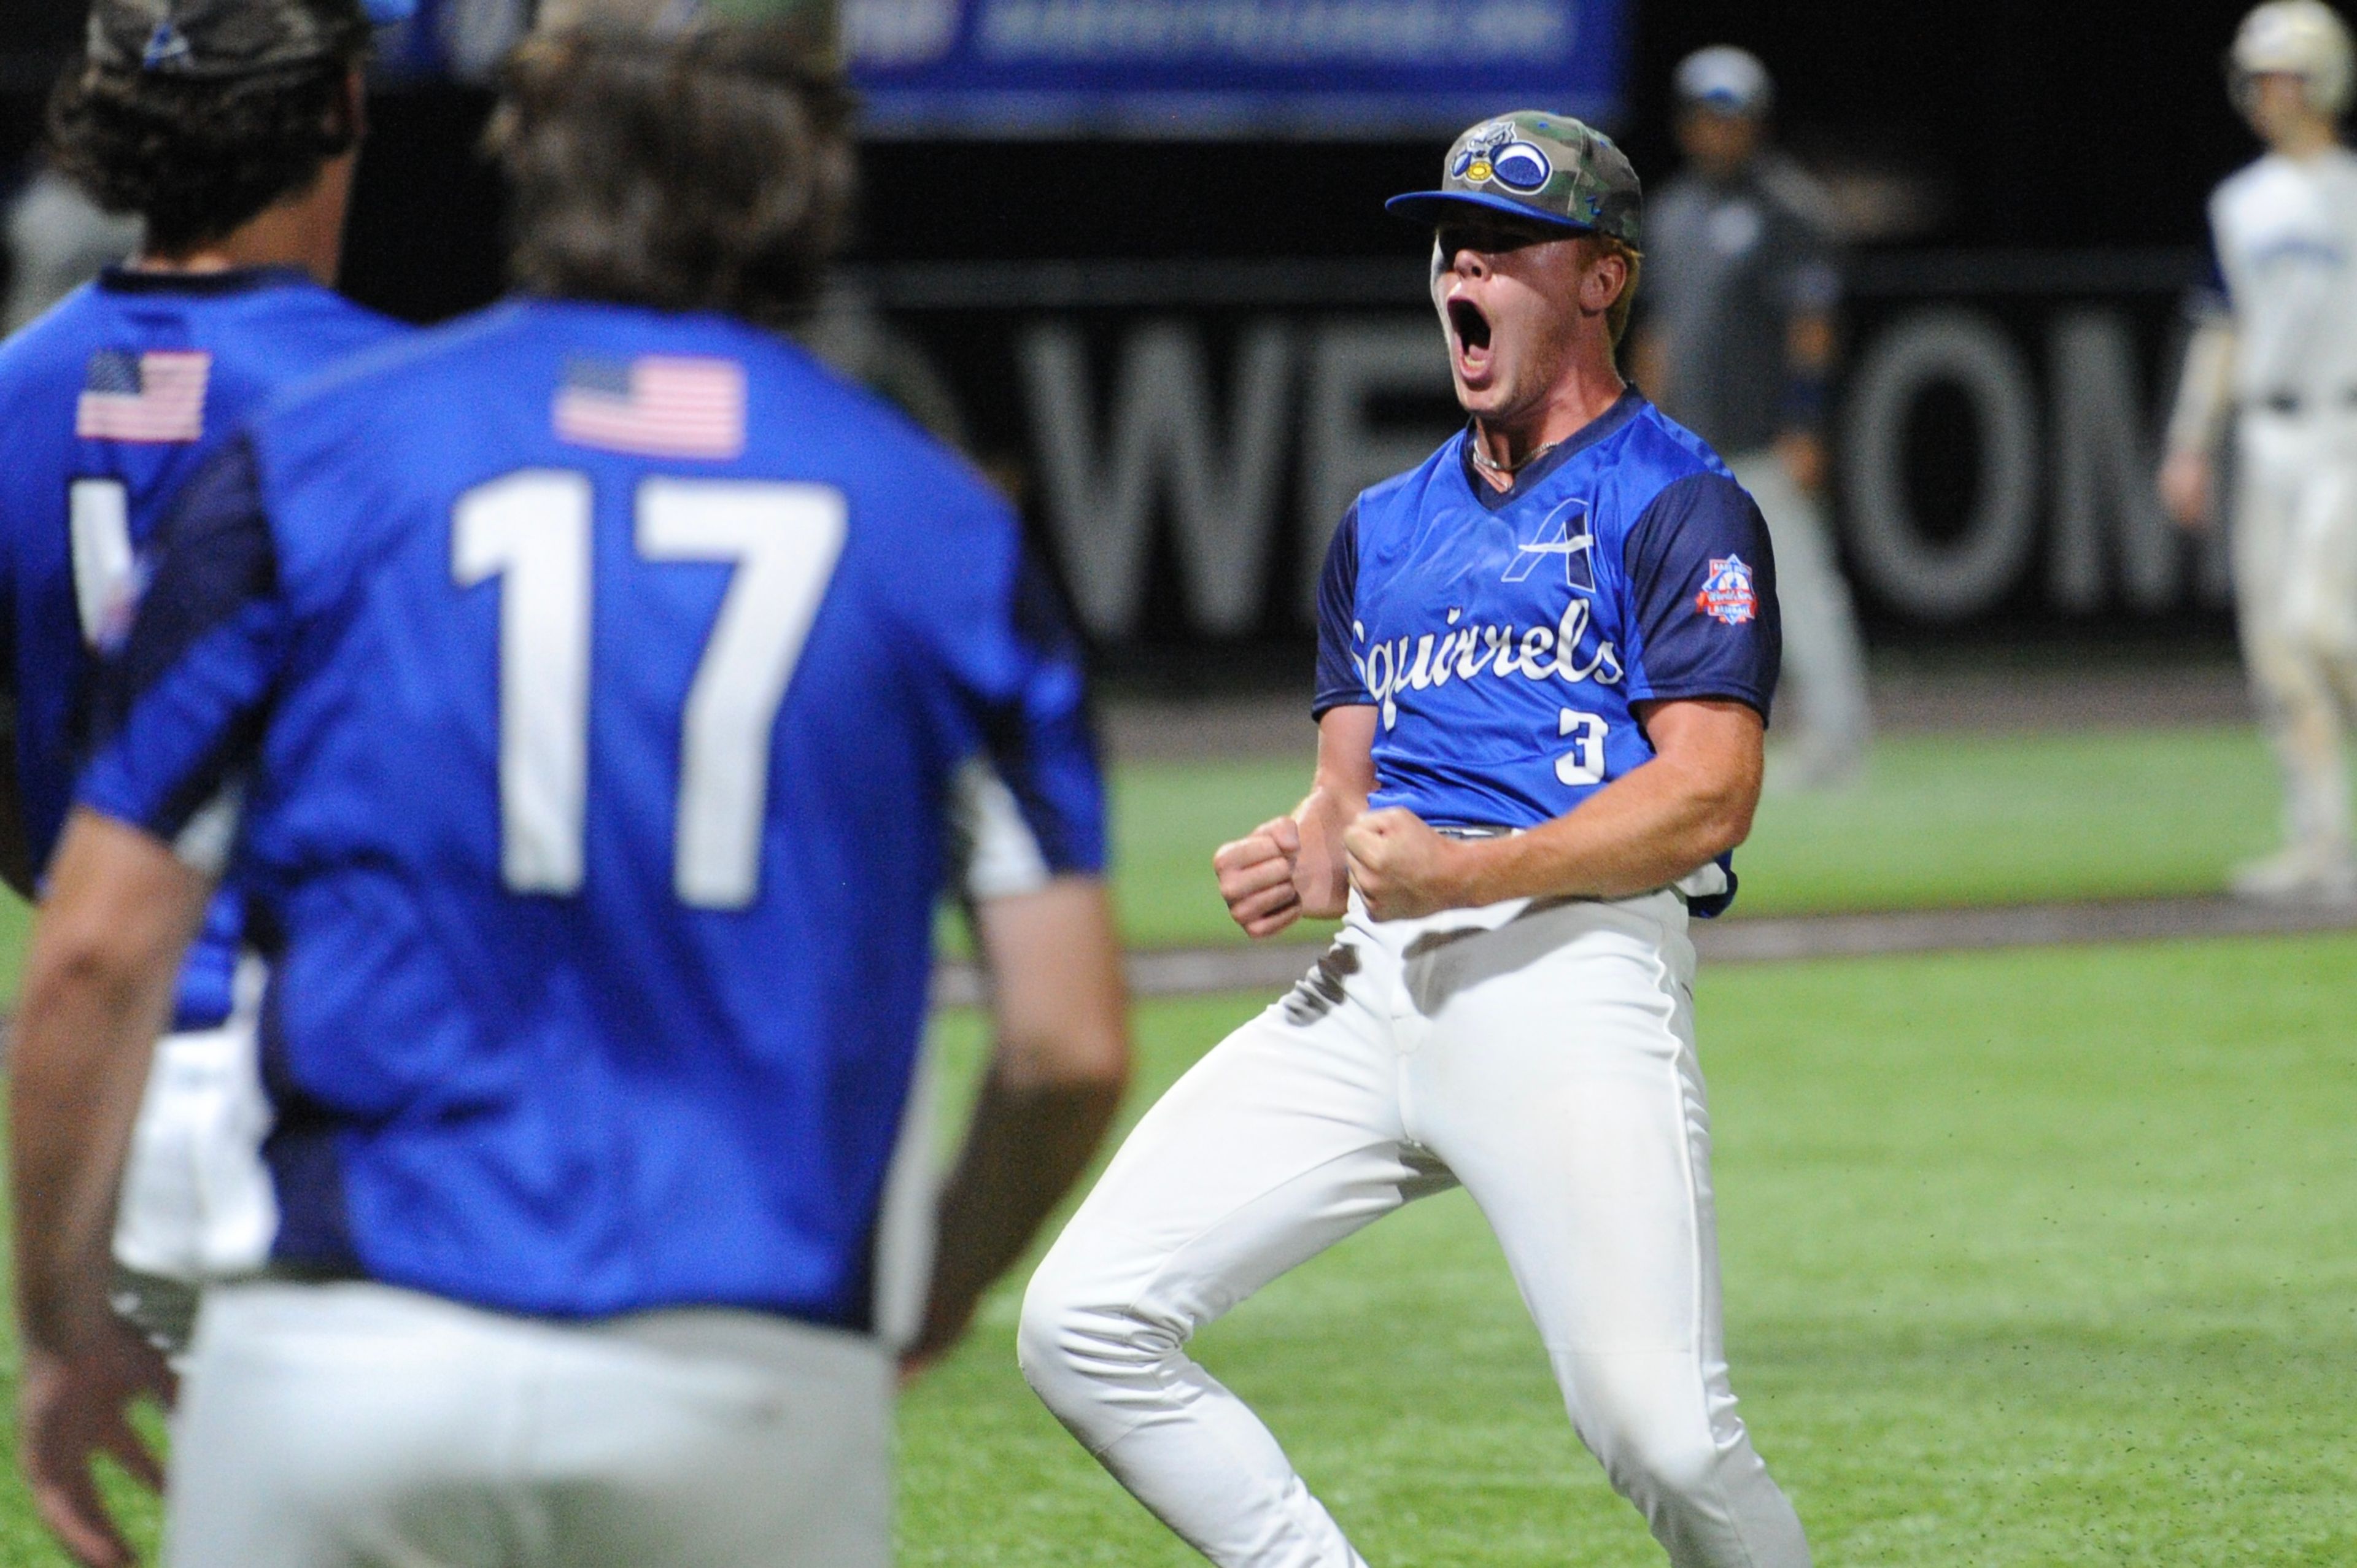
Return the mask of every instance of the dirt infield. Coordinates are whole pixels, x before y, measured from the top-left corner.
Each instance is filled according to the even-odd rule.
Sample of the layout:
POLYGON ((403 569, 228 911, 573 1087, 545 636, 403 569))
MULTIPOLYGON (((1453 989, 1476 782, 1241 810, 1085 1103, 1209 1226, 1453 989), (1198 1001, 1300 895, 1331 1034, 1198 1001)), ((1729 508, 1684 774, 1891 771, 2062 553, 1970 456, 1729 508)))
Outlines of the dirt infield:
MULTIPOLYGON (((2058 903, 1905 912, 1738 919, 1695 925, 1695 943, 1705 963, 1758 962, 1953 950, 2357 930, 2357 904, 2266 905, 2217 897, 2058 903)), ((1125 962, 1132 993, 1140 998, 1278 989, 1300 978, 1318 950, 1303 942, 1269 945, 1132 952, 1125 962)), ((984 998, 980 977, 971 964, 945 964, 936 975, 935 1006, 972 1005, 984 998)))

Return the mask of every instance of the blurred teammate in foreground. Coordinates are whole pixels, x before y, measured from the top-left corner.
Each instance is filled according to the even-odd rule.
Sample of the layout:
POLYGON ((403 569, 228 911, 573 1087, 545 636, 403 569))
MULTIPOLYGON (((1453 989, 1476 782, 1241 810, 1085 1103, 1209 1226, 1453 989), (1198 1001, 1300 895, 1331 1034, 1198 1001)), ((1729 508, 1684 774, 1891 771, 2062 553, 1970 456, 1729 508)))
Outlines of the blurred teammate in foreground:
MULTIPOLYGON (((101 0, 91 15, 85 59, 59 84, 49 137, 55 164, 107 209, 131 216, 148 239, 130 265, 107 270, 0 349, 0 427, 10 432, 9 485, 0 494, 0 593, 14 639, 0 667, 13 696, 15 769, 0 781, 21 847, 10 880, 30 897, 57 843, 88 736, 97 655, 127 629, 137 553, 150 544, 181 485, 269 395, 401 330, 332 293, 361 122, 361 68, 371 24, 357 0, 101 0)), ((146 1090, 115 1238, 127 1307, 165 1343, 184 1339, 194 1281, 261 1264, 275 1219, 257 1147, 267 1123, 254 1049, 260 972, 240 970, 241 903, 232 888, 218 897, 188 959, 146 1090)), ((27 1359, 27 1406, 37 1427, 52 1391, 51 1363, 27 1359)), ((64 1477, 35 1475, 44 1509, 64 1477)))
POLYGON ((281 1219, 267 1277, 207 1294, 176 1423, 166 1559, 192 1568, 351 1563, 881 1564, 888 1560, 888 1412, 896 1367, 938 1354, 1088 1155, 1111 1110, 1123 1063, 1095 1036, 1050 1030, 1001 1040, 961 1165, 943 1193, 929 1291, 893 1288, 931 1202, 905 1177, 904 1138, 952 774, 983 749, 1006 780, 1076 940, 1004 949, 997 969, 1056 1012, 1114 992, 1100 797, 1072 650, 1006 510, 957 459, 777 335, 813 296, 850 193, 849 104, 832 57, 801 27, 740 22, 651 40, 638 16, 554 6, 510 69, 492 141, 512 187, 518 298, 278 402, 192 480, 165 532, 35 935, 11 1075, 21 1323, 60 1387, 41 1466, 75 1485, 59 1522, 89 1562, 121 1560, 81 1466, 113 1444, 145 1352, 105 1311, 105 1230, 145 1057, 213 878, 173 852, 199 809, 229 788, 242 795, 233 862, 273 973, 262 1036, 278 1122, 266 1150, 281 1219))
POLYGON ((2269 152, 2221 185, 2210 202, 2214 244, 2230 308, 2201 326, 2188 350, 2159 483, 2167 507, 2187 527, 2205 527, 2213 510, 2214 451, 2231 411, 2238 435, 2233 556, 2240 637, 2258 709, 2285 779, 2285 847, 2233 874, 2233 891, 2255 899, 2357 898, 2345 743, 2357 714, 2357 157, 2340 143, 2336 122, 2350 102, 2352 70, 2351 38, 2338 14, 2316 0, 2270 0, 2244 18, 2230 53, 2232 95, 2269 152))
POLYGON ((1301 807, 1220 850, 1214 865, 1232 918, 1257 938, 1307 915, 1345 918, 1340 938, 1293 993, 1220 1044, 1149 1112, 1050 1251, 1028 1288, 1019 1337, 1026 1376, 1085 1446, 1170 1527, 1222 1568, 1357 1568, 1362 1561, 1254 1414, 1185 1353, 1190 1336, 1269 1281, 1409 1200, 1462 1182, 1501 1240, 1580 1434, 1680 1568, 1802 1568, 1810 1559, 1800 1524, 1736 1417, 1722 1347, 1706 1113, 1693 1032, 1690 914, 1716 915, 1735 892, 1727 856, 1749 828, 1779 654, 1773 567, 1760 512, 1706 446, 1623 383, 1614 358, 1639 272, 1640 186, 1618 147, 1574 119, 1524 111, 1476 125, 1450 149, 1442 189, 1394 199, 1393 210, 1438 231, 1435 295, 1468 427, 1418 468, 1364 492, 1335 533, 1320 587, 1317 774, 1301 807))
POLYGON ((1803 172, 1766 143, 1774 88, 1765 67, 1746 50, 1722 45, 1690 54, 1676 70, 1677 134, 1687 166, 1649 203, 1645 284, 1631 355, 1637 381, 1663 410, 1712 445, 1759 505, 1775 542, 1784 631, 1783 680, 1790 732, 1770 755, 1770 784, 1806 788, 1840 784, 1857 776, 1871 733, 1866 655, 1824 501, 1829 476, 1824 428, 1836 337, 1834 315, 1840 285, 1828 200, 1803 172))

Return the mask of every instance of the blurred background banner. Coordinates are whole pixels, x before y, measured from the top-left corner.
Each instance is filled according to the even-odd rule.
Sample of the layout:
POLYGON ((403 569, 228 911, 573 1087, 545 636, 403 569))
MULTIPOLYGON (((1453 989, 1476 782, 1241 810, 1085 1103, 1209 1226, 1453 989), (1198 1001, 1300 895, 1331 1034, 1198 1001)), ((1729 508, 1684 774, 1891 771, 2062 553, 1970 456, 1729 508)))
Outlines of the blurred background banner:
MULTIPOLYGON (((1017 498, 1109 670, 1212 685, 1297 682, 1306 668, 1308 591, 1328 533, 1358 488, 1415 463, 1458 424, 1424 284, 1425 240, 1383 212, 1385 196, 1430 184, 1451 135, 1475 118, 1524 102, 1579 111, 1609 124, 1656 190, 1678 166, 1670 72, 1698 44, 1730 39, 1754 48, 1779 76, 1778 138, 1828 190, 1848 240, 1830 425, 1838 545, 1876 653, 2044 646, 2068 657, 2103 643, 2231 657, 2223 561, 2163 522, 2150 479, 2190 295, 2210 278, 2202 202, 2212 184, 2255 152, 2227 101, 2217 62, 2244 0, 2196 0, 2171 28, 2121 25, 2115 11, 2013 1, 1915 7, 1609 0, 845 0, 841 16, 866 101, 866 192, 856 251, 826 329, 968 446, 1017 498)), ((344 277, 355 297, 413 320, 440 320, 500 290, 500 193, 475 150, 490 100, 482 77, 530 10, 526 0, 422 0, 414 22, 382 38, 344 277)), ((79 35, 82 0, 0 0, 0 199, 31 178, 43 97, 79 35)))
POLYGON ((1377 133, 1451 132, 1511 99, 1605 120, 1618 116, 1621 97, 1623 0, 845 0, 842 13, 846 44, 874 135, 1124 134, 1155 136, 1269 136, 1324 139, 1377 133))
MULTIPOLYGON (((937 406, 1027 505, 1096 642, 1115 646, 1300 638, 1311 628, 1311 589, 1329 531, 1360 489, 1416 463, 1460 423, 1416 258, 1335 258, 899 264, 876 268, 866 285, 911 374, 931 374, 937 406)), ((2138 622, 2153 629, 2212 616, 2226 601, 2222 534, 2190 540, 2161 516, 2151 480, 2189 288, 2203 275, 2198 250, 1919 252, 1857 258, 1845 310, 1848 353, 1833 431, 1838 463, 1834 499, 1867 614, 1885 633, 1929 639, 2041 623, 2138 622)))

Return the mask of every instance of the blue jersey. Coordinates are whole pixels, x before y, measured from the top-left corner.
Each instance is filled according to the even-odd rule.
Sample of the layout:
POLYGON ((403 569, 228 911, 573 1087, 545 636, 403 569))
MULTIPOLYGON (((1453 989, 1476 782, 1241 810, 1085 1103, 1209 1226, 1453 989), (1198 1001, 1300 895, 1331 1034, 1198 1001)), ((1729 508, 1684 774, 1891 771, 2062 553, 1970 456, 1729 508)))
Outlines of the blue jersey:
POLYGON ((923 1020, 951 779, 976 751, 989 752, 1051 870, 1093 872, 1103 859, 1101 799, 1075 651, 1006 506, 960 458, 780 338, 728 319, 573 302, 511 302, 341 371, 263 414, 183 495, 109 696, 119 721, 82 785, 90 806, 167 838, 225 776, 248 775, 235 864, 274 981, 263 1012, 263 1058, 278 1120, 266 1149, 282 1213, 276 1260, 508 1310, 566 1316, 722 1303, 854 1326, 868 1321, 871 1244, 923 1020))
MULTIPOLYGON (((252 268, 200 275, 109 271, 0 347, 0 429, 7 433, 7 484, 0 489, 0 615, 7 618, 6 655, 0 671, 16 702, 16 795, 35 868, 48 861, 60 834, 78 765, 87 752, 90 691, 99 648, 126 625, 139 556, 160 524, 167 503, 200 463, 272 392, 404 329, 290 269, 252 268)), ((227 1016, 238 933, 237 900, 227 893, 215 905, 183 974, 176 1027, 207 1027, 227 1016)))
MULTIPOLYGON (((1374 807, 1405 807, 1437 826, 1532 827, 1563 814, 1654 755, 1635 710, 1649 701, 1730 698, 1768 715, 1781 652, 1772 559, 1760 513, 1713 452, 1631 389, 1612 408, 1518 476, 1512 489, 1499 493, 1472 471, 1467 433, 1452 438, 1421 467, 1364 492, 1334 535, 1320 584, 1317 714, 1349 703, 1377 706, 1374 807)), ((1733 897, 1732 865, 1725 859, 1683 886, 1697 916, 1718 914, 1733 897)))

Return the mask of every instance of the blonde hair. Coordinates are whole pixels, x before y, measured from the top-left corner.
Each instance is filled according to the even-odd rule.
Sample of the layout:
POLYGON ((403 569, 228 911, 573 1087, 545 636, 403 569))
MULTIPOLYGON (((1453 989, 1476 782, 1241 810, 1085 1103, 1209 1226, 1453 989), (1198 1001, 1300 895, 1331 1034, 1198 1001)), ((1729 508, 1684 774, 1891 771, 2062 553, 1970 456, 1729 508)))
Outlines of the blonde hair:
POLYGON ((1616 351, 1627 332, 1641 273, 1642 252, 1617 237, 1598 233, 1587 236, 1595 248, 1594 257, 1620 256, 1626 263, 1627 274, 1623 287, 1607 312, 1607 321, 1610 341, 1616 351))

